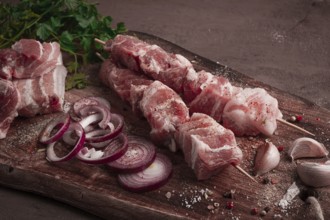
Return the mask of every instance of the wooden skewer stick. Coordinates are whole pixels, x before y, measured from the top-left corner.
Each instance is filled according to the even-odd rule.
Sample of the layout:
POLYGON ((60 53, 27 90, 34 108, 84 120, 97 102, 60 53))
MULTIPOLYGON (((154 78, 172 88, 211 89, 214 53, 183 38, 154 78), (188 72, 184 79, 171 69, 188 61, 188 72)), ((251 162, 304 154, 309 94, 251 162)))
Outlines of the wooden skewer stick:
POLYGON ((253 177, 242 168, 241 167, 237 165, 232 165, 237 169, 241 172, 241 173, 245 175, 252 180, 257 183, 258 183, 255 179, 254 177, 253 177))
POLYGON ((294 128, 310 135, 314 136, 316 135, 298 126, 286 121, 287 120, 280 119, 278 119, 276 120, 284 124, 294 128))
POLYGON ((103 61, 105 61, 105 59, 100 53, 96 52, 96 55, 103 61))
POLYGON ((107 44, 106 43, 106 42, 101 40, 97 38, 95 38, 94 41, 103 45, 107 44))

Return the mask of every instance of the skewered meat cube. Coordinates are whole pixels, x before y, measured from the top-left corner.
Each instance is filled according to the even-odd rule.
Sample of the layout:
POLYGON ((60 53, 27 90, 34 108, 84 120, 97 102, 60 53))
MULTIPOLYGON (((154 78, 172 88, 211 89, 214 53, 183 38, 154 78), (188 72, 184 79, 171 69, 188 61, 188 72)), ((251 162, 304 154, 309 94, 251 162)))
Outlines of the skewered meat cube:
POLYGON ((277 123, 276 120, 282 118, 282 114, 278 107, 278 101, 267 93, 266 90, 259 88, 247 88, 242 91, 234 96, 227 104, 224 109, 223 116, 223 123, 224 127, 232 130, 237 136, 248 135, 256 135, 260 133, 270 136, 273 134, 277 127, 277 123))
POLYGON ((243 155, 241 150, 237 145, 233 132, 223 127, 212 118, 210 116, 200 113, 194 113, 190 119, 179 127, 175 135, 176 140, 181 147, 185 157, 185 159, 188 164, 195 172, 197 179, 201 180, 210 178, 212 176, 218 173, 230 165, 238 165, 242 159, 243 155))
POLYGON ((187 73, 195 71, 191 63, 186 58, 181 55, 177 54, 168 53, 158 46, 156 45, 151 45, 134 37, 125 35, 117 35, 114 39, 106 42, 104 49, 107 51, 111 52, 111 56, 115 63, 137 72, 142 72, 148 76, 165 84, 173 89, 178 93, 181 94, 183 90, 183 82, 187 73))

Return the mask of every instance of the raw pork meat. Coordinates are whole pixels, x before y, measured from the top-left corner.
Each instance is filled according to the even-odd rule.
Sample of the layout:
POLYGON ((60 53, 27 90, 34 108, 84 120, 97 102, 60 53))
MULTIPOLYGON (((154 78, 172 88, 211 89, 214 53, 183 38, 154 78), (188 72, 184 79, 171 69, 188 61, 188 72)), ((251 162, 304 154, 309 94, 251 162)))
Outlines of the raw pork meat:
POLYGON ((62 64, 63 62, 59 44, 55 42, 51 43, 41 43, 32 39, 22 39, 13 45, 11 49, 4 49, 0 50, 0 123, 0 139, 5 137, 11 123, 16 116, 21 116, 32 117, 38 114, 46 114, 63 110, 63 106, 65 89, 65 79, 67 74, 67 70, 62 64))
POLYGON ((67 71, 65 67, 61 65, 57 65, 51 72, 42 75, 36 78, 30 79, 21 79, 13 80, 13 84, 17 89, 20 95, 21 99, 17 108, 18 114, 21 116, 32 117, 38 114, 49 114, 47 113, 62 111, 63 107, 65 87, 65 80, 67 73, 67 71))
POLYGON ((134 37, 125 35, 117 35, 114 39, 106 42, 105 49, 111 53, 111 56, 115 63, 126 67, 134 71, 141 72, 154 79, 160 81, 173 89, 180 94, 183 92, 183 82, 187 74, 195 71, 191 63, 186 58, 181 55, 168 53, 157 45, 151 45, 134 37))
POLYGON ((139 103, 142 98, 144 90, 150 85, 153 81, 149 79, 143 75, 135 72, 128 69, 124 69, 116 67, 114 63, 109 59, 103 62, 100 72, 99 76, 104 84, 109 87, 113 89, 121 98, 123 100, 129 103, 132 107, 135 113, 140 113, 139 107, 139 103))
POLYGON ((282 118, 282 114, 278 107, 278 101, 267 93, 264 89, 258 88, 246 88, 241 92, 235 95, 227 104, 224 109, 223 116, 223 123, 224 127, 232 130, 237 136, 248 135, 256 135, 262 133, 268 136, 271 136, 277 128, 277 124, 276 119, 282 118))
POLYGON ((60 46, 57 42, 47 43, 41 43, 35 40, 29 39, 22 39, 14 44, 11 49, 6 49, 0 50, 0 77, 6 79, 10 79, 14 78, 19 79, 35 78, 47 73, 53 70, 56 65, 63 65, 62 56, 60 50, 60 46))
POLYGON ((8 80, 0 79, 0 139, 1 139, 5 138, 11 123, 17 115, 17 113, 16 109, 20 99, 19 94, 16 89, 12 82, 8 80))
POLYGON ((191 113, 199 112, 200 113, 204 113, 210 116, 216 120, 216 121, 220 121, 222 116, 223 110, 228 101, 232 98, 233 95, 236 90, 234 88, 227 79, 221 76, 216 76, 204 71, 200 71, 194 75, 189 73, 186 80, 184 84, 184 94, 185 100, 188 104, 189 109, 191 113))
POLYGON ((145 117, 148 121, 152 129, 150 134, 152 139, 156 142, 160 142, 165 145, 169 146, 172 151, 176 151, 177 149, 173 136, 174 136, 174 133, 178 127, 189 119, 189 111, 187 107, 179 95, 170 88, 159 81, 155 81, 147 87, 143 94, 143 98, 140 102, 140 108, 143 113, 145 117))
POLYGON ((141 111, 148 121, 151 128, 151 137, 155 143, 160 144, 167 145, 172 152, 181 149, 188 164, 194 171, 198 179, 206 179, 216 174, 231 164, 235 165, 239 164, 242 158, 242 151, 237 147, 234 135, 230 130, 224 128, 209 116, 199 113, 195 113, 189 119, 188 108, 178 94, 170 88, 159 81, 155 81, 148 85, 143 84, 144 76, 134 71, 119 69, 107 59, 102 66, 100 76, 103 82, 114 90, 119 94, 125 94, 121 91, 129 91, 129 99, 133 99, 136 94, 140 97, 136 99, 135 105, 139 104, 141 111), (136 84, 126 83, 125 79, 134 79, 134 82, 141 82, 136 84), (138 93, 132 91, 139 91, 138 93))
POLYGON ((195 172, 197 179, 201 180, 210 178, 212 176, 218 173, 230 165, 238 165, 242 159, 243 155, 241 150, 237 145, 233 132, 223 127, 208 115, 200 113, 194 113, 191 118, 180 126, 179 127, 175 135, 175 139, 183 152, 185 159, 188 164, 195 172))

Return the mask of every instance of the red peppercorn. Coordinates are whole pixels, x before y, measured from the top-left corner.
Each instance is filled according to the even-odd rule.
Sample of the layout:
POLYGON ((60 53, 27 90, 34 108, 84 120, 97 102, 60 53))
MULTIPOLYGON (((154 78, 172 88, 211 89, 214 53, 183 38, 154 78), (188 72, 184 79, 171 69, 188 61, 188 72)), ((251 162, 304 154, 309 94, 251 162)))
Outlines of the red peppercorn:
POLYGON ((277 146, 278 151, 281 152, 285 149, 284 148, 283 146, 277 146))
POLYGON ((258 213, 258 209, 257 208, 253 208, 251 211, 251 215, 257 215, 258 213))
POLYGON ((226 208, 231 210, 232 209, 234 208, 234 202, 232 201, 228 201, 226 205, 226 208))
POLYGON ((296 115, 296 121, 298 122, 302 121, 303 118, 302 115, 296 115))

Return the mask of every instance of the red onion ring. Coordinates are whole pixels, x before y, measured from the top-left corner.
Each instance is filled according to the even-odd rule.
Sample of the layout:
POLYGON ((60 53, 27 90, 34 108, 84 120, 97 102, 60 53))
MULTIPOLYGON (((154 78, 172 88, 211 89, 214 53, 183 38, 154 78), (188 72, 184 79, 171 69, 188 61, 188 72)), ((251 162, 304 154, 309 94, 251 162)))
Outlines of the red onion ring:
POLYGON ((126 152, 123 156, 116 160, 107 164, 111 169, 120 172, 124 172, 128 173, 137 172, 141 171, 150 165, 154 160, 156 156, 156 147, 150 142, 143 138, 136 136, 128 136, 128 148, 126 152))
POLYGON ((111 141, 104 149, 104 154, 99 158, 90 158, 88 154, 90 149, 86 149, 82 150, 76 155, 77 159, 89 164, 103 164, 108 163, 117 159, 124 155, 127 150, 128 146, 128 143, 127 136, 123 134, 120 134, 120 135, 111 141))
POLYGON ((72 107, 73 113, 78 116, 82 116, 80 114, 81 109, 82 109, 87 106, 89 106, 96 105, 96 106, 100 105, 105 107, 110 110, 110 104, 106 99, 99 97, 84 97, 75 102, 72 107))
POLYGON ((44 144, 49 144, 59 140, 67 130, 69 128, 70 122, 70 116, 67 114, 55 118, 49 123, 47 125, 42 131, 40 134, 39 141, 44 144), (56 132, 55 134, 51 136, 51 132, 58 126, 60 126, 60 127, 56 132))
POLYGON ((71 123, 67 131, 68 132, 75 131, 76 134, 79 138, 76 142, 72 150, 66 155, 62 157, 58 157, 55 152, 54 147, 57 142, 55 142, 48 144, 47 149, 47 160, 54 162, 66 161, 71 159, 75 156, 76 156, 83 146, 85 141, 85 133, 82 127, 79 123, 71 123))
POLYGON ((121 186, 127 190, 134 192, 143 192, 156 189, 160 187, 166 183, 170 177, 172 173, 172 164, 166 156, 162 154, 157 154, 155 160, 150 166, 143 170, 139 172, 135 173, 119 174, 118 176, 118 180, 121 186))
POLYGON ((102 119, 102 115, 99 113, 95 113, 97 114, 92 114, 87 116, 87 117, 84 118, 80 121, 79 122, 84 129, 88 127, 88 126, 97 122, 100 122, 102 119))
MULTIPOLYGON (((116 137, 117 136, 122 132, 124 124, 124 119, 121 115, 113 113, 112 112, 110 123, 114 124, 114 129, 100 130, 94 130, 86 134, 86 141, 92 143, 96 143, 103 142, 116 137)), ((110 127, 110 125, 108 122, 108 127, 110 127)))
POLYGON ((103 128, 104 130, 107 126, 107 125, 111 118, 111 114, 109 109, 104 107, 105 106, 97 105, 93 105, 89 106, 86 106, 80 110, 80 113, 82 117, 85 117, 92 114, 101 114, 102 116, 102 120, 98 123, 99 127, 103 128))

